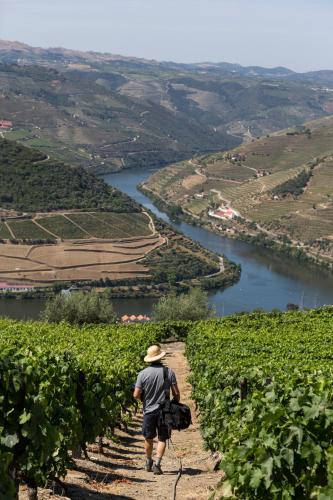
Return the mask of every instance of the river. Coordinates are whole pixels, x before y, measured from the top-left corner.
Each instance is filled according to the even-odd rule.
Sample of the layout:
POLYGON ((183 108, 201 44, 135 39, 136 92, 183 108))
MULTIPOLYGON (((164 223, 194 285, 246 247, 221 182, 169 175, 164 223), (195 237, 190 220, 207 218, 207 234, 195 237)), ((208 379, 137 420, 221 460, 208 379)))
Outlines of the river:
MULTIPOLYGON (((259 248, 250 244, 221 236, 183 222, 179 223, 172 222, 166 214, 157 209, 147 197, 137 190, 136 186, 143 180, 153 173, 153 169, 140 169, 122 170, 118 173, 104 176, 105 181, 123 191, 164 220, 171 224, 186 235, 212 251, 225 254, 228 258, 242 266, 242 274, 239 282, 223 291, 214 292, 210 296, 210 303, 215 307, 217 315, 221 316, 243 311, 249 311, 259 308, 269 311, 275 308, 285 311, 287 303, 293 303, 303 307, 311 308, 326 304, 333 304, 333 276, 318 268, 277 255, 268 250, 259 248)), ((0 314, 20 319, 38 318, 45 301, 40 300, 10 300, 2 299, 0 303, 0 314)), ((112 301, 118 314, 150 314, 156 300, 149 298, 140 298, 136 299, 116 299, 112 301)))
MULTIPOLYGON (((262 308, 269 311, 275 308, 285 310, 288 303, 294 303, 304 307, 314 307, 326 304, 333 304, 333 276, 318 268, 276 255, 268 250, 259 248, 250 244, 221 236, 206 230, 183 222, 179 223, 173 223, 166 214, 157 209, 149 198, 135 188, 143 180, 153 173, 153 169, 131 169, 108 175, 104 177, 105 181, 113 185, 130 196, 164 220, 170 223, 186 235, 212 251, 225 254, 228 258, 242 266, 241 280, 235 285, 223 291, 219 291, 210 295, 210 303, 215 306, 218 315, 226 315, 241 311, 250 311, 257 308, 262 308)), ((139 304, 141 299, 137 299, 139 304)))

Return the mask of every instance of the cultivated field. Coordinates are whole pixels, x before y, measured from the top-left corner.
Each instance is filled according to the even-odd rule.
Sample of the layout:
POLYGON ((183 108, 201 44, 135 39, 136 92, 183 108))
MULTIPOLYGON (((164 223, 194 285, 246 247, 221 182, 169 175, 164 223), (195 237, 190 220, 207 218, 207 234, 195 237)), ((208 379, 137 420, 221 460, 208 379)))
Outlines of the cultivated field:
POLYGON ((0 280, 5 280, 43 284, 47 284, 57 281, 74 281, 97 280, 107 277, 112 280, 127 278, 137 278, 149 275, 149 269, 140 262, 145 256, 165 243, 165 239, 158 234, 148 236, 144 236, 120 240, 116 242, 95 239, 79 240, 75 242, 65 242, 52 245, 22 245, 0 244, 0 280))
POLYGON ((295 243, 305 244, 311 253, 325 252, 325 258, 333 256, 333 116, 312 122, 293 130, 287 130, 244 144, 229 152, 216 153, 189 161, 170 166, 152 176, 146 184, 149 189, 170 203, 177 204, 196 217, 207 218, 208 210, 220 204, 230 206, 238 211, 240 215, 248 221, 255 221, 272 236, 286 235, 295 243), (305 178, 304 184, 298 186, 299 178, 305 178), (325 246, 321 243, 324 238, 325 246))
POLYGON ((149 236, 153 231, 149 217, 144 213, 122 213, 100 212, 71 212, 67 213, 53 213, 47 214, 43 213, 34 215, 32 219, 18 220, 8 219, 4 222, 0 223, 0 239, 35 240, 77 240, 88 238, 115 239, 142 236, 149 236))
POLYGON ((139 262, 151 252, 162 245, 166 240, 156 232, 152 221, 146 213, 77 212, 72 211, 64 213, 41 213, 32 215, 32 219, 8 219, 0 224, 0 239, 9 241, 0 244, 0 280, 41 284, 46 284, 58 281, 86 281, 107 278, 114 280, 145 277, 150 273, 148 267, 139 262), (11 240, 16 239, 15 245, 11 240))
POLYGON ((0 239, 9 239, 11 238, 10 231, 9 233, 8 229, 4 223, 0 222, 0 239))
POLYGON ((7 221, 7 225, 11 230, 15 238, 19 240, 30 239, 54 239, 54 238, 31 220, 24 220, 20 221, 7 221))

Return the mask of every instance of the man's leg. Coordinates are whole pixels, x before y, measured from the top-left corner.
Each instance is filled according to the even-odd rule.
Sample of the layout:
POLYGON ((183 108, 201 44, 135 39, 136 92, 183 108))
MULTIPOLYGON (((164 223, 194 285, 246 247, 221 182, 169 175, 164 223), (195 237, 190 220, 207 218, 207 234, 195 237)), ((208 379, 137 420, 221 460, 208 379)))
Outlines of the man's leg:
POLYGON ((146 456, 146 460, 145 469, 147 472, 151 472, 152 470, 153 462, 152 458, 153 446, 153 439, 147 438, 145 438, 144 445, 146 456))
POLYGON ((153 446, 153 439, 147 439, 146 437, 144 444, 144 446, 146 454, 147 459, 151 459, 152 458, 153 446))
POLYGON ((152 470, 153 460, 152 461, 153 443, 154 437, 156 437, 156 432, 155 417, 150 414, 145 414, 143 418, 143 435, 145 439, 144 443, 144 447, 146 455, 146 460, 145 469, 148 473, 152 470))
POLYGON ((156 453, 156 462, 159 458, 159 462, 160 462, 165 452, 166 446, 166 442, 160 441, 158 441, 156 453))
POLYGON ((163 425, 163 426, 158 427, 158 441, 156 453, 156 459, 154 464, 152 468, 152 471, 156 474, 163 474, 163 472, 161 468, 161 464, 162 458, 165 452, 166 446, 166 440, 170 438, 169 433, 167 428, 163 425))
POLYGON ((166 443, 167 442, 158 440, 158 441, 156 453, 156 458, 154 463, 152 467, 152 471, 156 474, 158 475, 163 474, 163 472, 161 468, 161 463, 166 447, 166 443))

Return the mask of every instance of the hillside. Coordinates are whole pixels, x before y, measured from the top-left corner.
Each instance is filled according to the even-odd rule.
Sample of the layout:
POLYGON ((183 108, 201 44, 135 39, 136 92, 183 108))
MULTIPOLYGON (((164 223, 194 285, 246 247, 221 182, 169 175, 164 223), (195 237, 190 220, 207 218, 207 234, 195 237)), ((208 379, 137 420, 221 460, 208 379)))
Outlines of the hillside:
POLYGON ((107 210, 115 212, 135 212, 140 211, 140 207, 128 196, 109 186, 92 174, 86 171, 81 167, 70 167, 58 161, 50 159, 39 151, 24 147, 15 142, 0 139, 0 203, 3 208, 24 211, 45 211, 76 208, 80 209, 89 208, 107 210))
POLYGON ((139 295, 157 295, 173 287, 183 289, 200 284, 208 288, 230 284, 238 277, 239 270, 227 261, 205 250, 197 244, 177 233, 161 221, 156 220, 139 205, 126 195, 111 187, 81 167, 72 167, 49 158, 37 151, 6 140, 0 140, 0 281, 31 284, 38 286, 50 286, 56 283, 66 284, 72 282, 110 288, 111 293, 116 296, 139 295))
POLYGON ((87 53, 62 49, 37 49, 23 44, 0 41, 0 83, 2 90, 0 98, 1 113, 0 120, 12 121, 12 126, 0 131, 9 138, 22 141, 64 161, 81 165, 99 172, 134 166, 161 165, 208 152, 231 148, 246 140, 326 115, 333 111, 333 99, 330 86, 332 79, 331 73, 297 74, 283 68, 268 69, 255 67, 245 68, 227 63, 190 65, 150 61, 107 54, 87 53))
POLYGON ((181 206, 184 212, 206 223, 213 224, 214 228, 239 237, 252 237, 262 244, 266 244, 265 239, 273 243, 276 249, 284 245, 294 248, 298 253, 330 265, 333 259, 333 116, 307 123, 302 127, 285 130, 238 147, 230 152, 213 154, 173 165, 155 174, 145 183, 144 188, 169 204, 181 206), (219 207, 225 209, 232 208, 236 217, 229 221, 210 217, 208 212, 219 207))

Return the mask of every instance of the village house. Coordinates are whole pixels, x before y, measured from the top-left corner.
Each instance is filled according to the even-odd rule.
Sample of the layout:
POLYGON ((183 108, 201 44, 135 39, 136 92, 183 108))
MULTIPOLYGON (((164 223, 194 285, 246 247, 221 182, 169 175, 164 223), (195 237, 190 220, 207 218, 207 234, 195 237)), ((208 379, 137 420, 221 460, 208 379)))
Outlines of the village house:
POLYGON ((125 323, 145 322, 151 321, 151 319, 149 316, 143 315, 137 315, 139 316, 134 315, 128 316, 129 315, 124 315, 121 317, 121 321, 125 323))
POLYGON ((11 121, 7 120, 0 120, 0 129, 3 130, 8 130, 12 128, 13 124, 11 121))
POLYGON ((4 282, 0 282, 0 293, 12 292, 15 293, 22 293, 32 291, 36 288, 35 287, 31 285, 30 285, 9 284, 4 282))
POLYGON ((222 220, 230 220, 234 218, 237 214, 232 208, 219 207, 217 210, 209 210, 208 215, 211 217, 216 218, 222 220))

